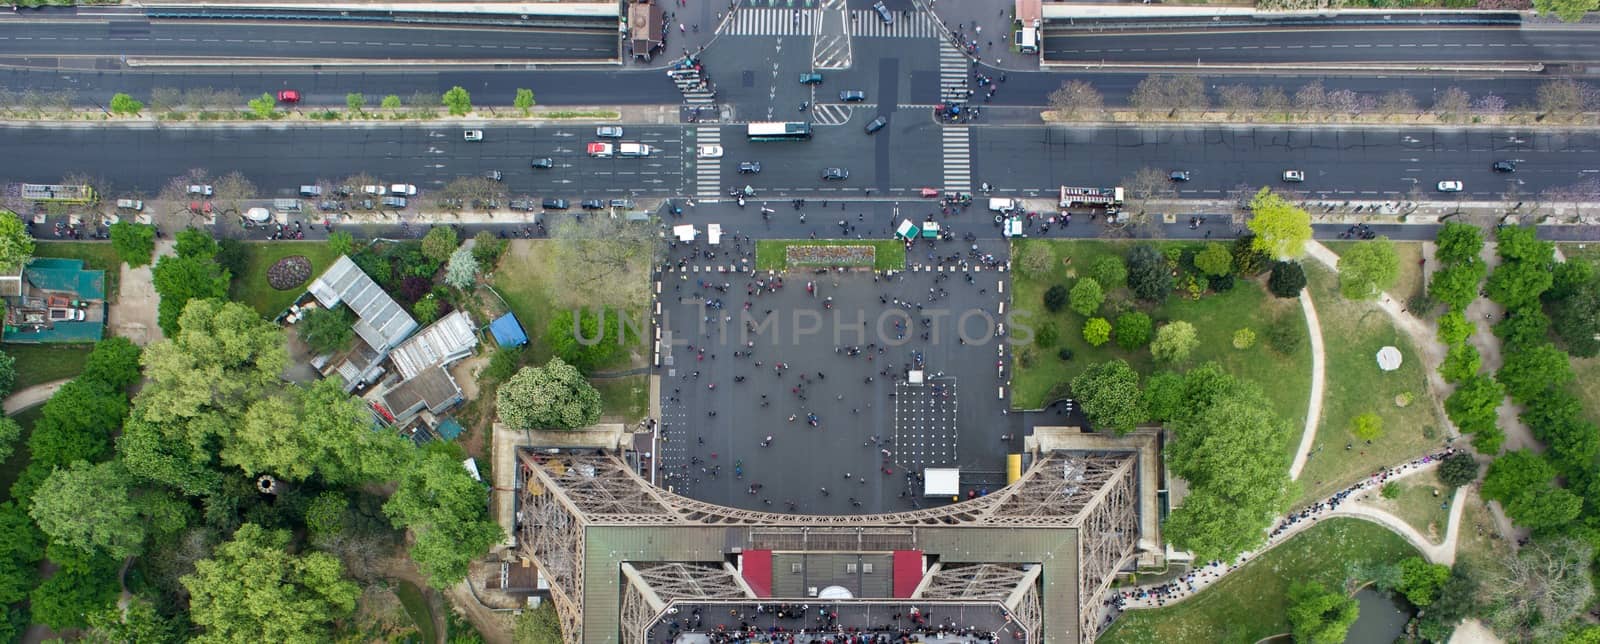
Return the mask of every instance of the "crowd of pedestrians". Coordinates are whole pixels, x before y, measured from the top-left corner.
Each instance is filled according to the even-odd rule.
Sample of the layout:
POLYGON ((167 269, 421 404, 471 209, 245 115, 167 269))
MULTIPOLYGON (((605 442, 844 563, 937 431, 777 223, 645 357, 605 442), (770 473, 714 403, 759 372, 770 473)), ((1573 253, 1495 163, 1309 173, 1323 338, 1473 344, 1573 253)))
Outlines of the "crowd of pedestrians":
POLYGON ((799 604, 785 603, 732 606, 699 606, 671 609, 650 633, 650 639, 665 644, 887 644, 907 644, 912 642, 962 644, 990 643, 1015 639, 1015 634, 1004 629, 1008 621, 1002 610, 966 609, 985 613, 965 621, 981 621, 985 624, 962 623, 953 617, 936 617, 912 605, 905 608, 799 604), (850 623, 858 620, 871 625, 861 626, 850 623), (874 614, 896 610, 890 615, 874 614))

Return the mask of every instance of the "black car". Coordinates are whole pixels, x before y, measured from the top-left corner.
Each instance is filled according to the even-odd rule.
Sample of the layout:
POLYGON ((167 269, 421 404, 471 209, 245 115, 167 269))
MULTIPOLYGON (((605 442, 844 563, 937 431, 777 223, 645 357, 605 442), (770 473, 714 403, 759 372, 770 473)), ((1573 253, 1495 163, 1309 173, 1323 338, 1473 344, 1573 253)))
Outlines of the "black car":
POLYGON ((544 209, 551 210, 566 210, 569 206, 568 200, 563 199, 552 199, 548 198, 542 200, 542 205, 544 209))
POLYGON ((755 174, 761 172, 761 164, 758 162, 741 162, 738 166, 738 172, 742 174, 755 174))
POLYGON ((605 208, 606 206, 604 200, 594 199, 588 199, 580 202, 580 208, 588 210, 596 210, 605 208))
POLYGON ((865 126, 865 132, 868 134, 872 134, 884 128, 887 123, 887 116, 880 115, 865 126))
POLYGON ((548 169, 553 167, 554 163, 552 158, 544 157, 546 158, 536 158, 532 160, 531 167, 537 169, 548 169))
POLYGON ((1172 172, 1168 175, 1170 180, 1176 182, 1186 182, 1191 179, 1191 175, 1189 171, 1183 170, 1177 170, 1172 172))
POLYGON ((1515 162, 1508 160, 1502 160, 1496 162, 1492 165, 1492 169, 1497 172, 1506 173, 1515 172, 1516 169, 1515 162))
POLYGON ((536 202, 530 199, 525 200, 521 199, 511 200, 508 206, 511 210, 522 211, 532 211, 536 209, 536 202))
POLYGON ((861 90, 842 90, 839 95, 841 101, 846 102, 859 102, 865 100, 865 92, 861 90))
POLYGON ((847 179, 849 175, 848 170, 841 168, 825 168, 822 173, 822 179, 827 180, 843 180, 847 179))

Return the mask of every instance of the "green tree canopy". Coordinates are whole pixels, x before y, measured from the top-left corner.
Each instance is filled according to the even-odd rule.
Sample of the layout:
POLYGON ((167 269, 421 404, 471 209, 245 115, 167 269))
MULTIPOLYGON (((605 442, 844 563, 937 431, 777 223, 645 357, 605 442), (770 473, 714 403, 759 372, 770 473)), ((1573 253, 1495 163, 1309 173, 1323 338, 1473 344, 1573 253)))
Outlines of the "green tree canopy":
POLYGON ((1512 310, 1536 305, 1539 301, 1540 295, 1552 285, 1553 278, 1548 266, 1526 261, 1504 262, 1489 275, 1485 290, 1489 298, 1512 310))
POLYGON ((555 355, 585 373, 590 372, 615 362, 639 342, 638 334, 632 325, 623 320, 618 312, 583 308, 570 311, 555 311, 546 326, 545 341, 555 355))
POLYGON ((1478 350, 1471 344, 1463 342, 1449 346, 1446 356, 1440 367, 1440 374, 1447 382, 1458 383, 1476 374, 1480 368, 1481 360, 1478 350))
POLYGON ((347 348, 354 339, 354 316, 342 305, 335 308, 318 308, 311 311, 296 325, 298 337, 315 353, 320 354, 337 352, 347 348))
POLYGON ((501 420, 514 429, 573 429, 588 426, 598 420, 601 410, 600 396, 577 369, 556 357, 543 367, 525 367, 498 389, 497 407, 501 420))
POLYGON ((1428 292, 1431 297, 1450 306, 1451 310, 1460 311, 1465 310, 1466 306, 1478 297, 1480 284, 1488 273, 1487 264, 1475 258, 1450 264, 1434 272, 1428 286, 1428 292))
POLYGON ((465 577, 471 561, 488 551, 489 547, 505 538, 505 533, 488 515, 486 505, 487 487, 472 478, 457 455, 441 448, 429 451, 402 475, 398 488, 383 509, 397 527, 410 528, 415 538, 409 554, 436 589, 448 588, 465 577))
POLYGON ((373 428, 371 413, 362 401, 345 393, 337 380, 321 379, 305 387, 293 386, 253 404, 245 415, 243 428, 223 446, 220 455, 223 462, 238 466, 251 475, 270 473, 286 480, 301 481, 316 475, 331 483, 343 485, 390 479, 402 469, 413 448, 393 430, 373 428))
POLYGON ((1218 277, 1229 275, 1233 269, 1233 257, 1229 248, 1224 244, 1219 242, 1207 243, 1202 250, 1194 256, 1194 266, 1207 275, 1218 277))
POLYGON ((447 226, 433 226, 423 238, 421 244, 421 252, 428 258, 441 263, 447 261, 459 245, 459 239, 453 227, 447 226))
POLYGON ((1284 260, 1297 257, 1302 253, 1304 245, 1311 237, 1310 215, 1264 186, 1252 199, 1249 206, 1253 216, 1246 225, 1255 236, 1255 248, 1277 259, 1284 260))
POLYGON ((87 627, 87 616, 113 605, 119 591, 118 572, 122 561, 100 553, 89 553, 59 544, 53 544, 47 548, 48 558, 58 566, 57 571, 32 591, 30 598, 33 620, 58 630, 87 627))
POLYGON ((214 255, 187 255, 181 254, 161 256, 153 269, 152 278, 154 287, 160 297, 158 308, 158 324, 166 335, 171 336, 178 332, 179 318, 189 301, 213 298, 226 298, 230 277, 229 272, 213 260, 214 255))
POLYGON ((1515 401, 1526 404, 1550 388, 1560 388, 1572 382, 1575 378, 1568 355, 1547 342, 1529 347, 1523 347, 1505 353, 1503 365, 1496 374, 1496 378, 1515 401))
POLYGON ((139 361, 142 351, 140 347, 124 337, 110 337, 97 342, 87 358, 81 377, 107 384, 118 389, 125 389, 140 381, 140 365, 139 361))
POLYGON ((1279 261, 1273 263, 1268 282, 1268 290, 1276 296, 1282 298, 1298 297, 1302 289, 1306 286, 1307 282, 1303 268, 1298 262, 1288 261, 1279 261))
MULTIPOLYGON (((1565 348, 1574 356, 1587 358, 1600 355, 1600 322, 1600 280, 1590 279, 1570 289, 1564 296, 1548 304, 1552 329, 1561 340, 1565 348)), ((1589 266, 1584 263, 1568 262, 1562 265, 1589 266)))
POLYGON ((1108 428, 1120 435, 1132 430, 1148 416, 1140 395, 1138 375, 1125 360, 1116 359, 1091 366, 1071 380, 1071 390, 1091 423, 1098 428, 1108 428))
POLYGON ((1091 316, 1099 309, 1105 298, 1104 292, 1100 285, 1094 278, 1086 277, 1078 280, 1071 290, 1070 297, 1071 308, 1080 315, 1087 317, 1091 316))
POLYGON ((463 116, 472 111, 470 94, 461 86, 454 86, 444 93, 441 100, 442 104, 449 109, 449 113, 453 116, 463 116))
POLYGON ((1152 354, 1157 360, 1168 362, 1179 362, 1187 360, 1193 350, 1198 347, 1199 341, 1196 328, 1187 321, 1177 320, 1164 325, 1157 329, 1155 337, 1150 346, 1152 354))
POLYGON ((1067 305, 1069 298, 1069 291, 1064 285, 1058 284, 1053 284, 1047 289, 1043 295, 1043 303, 1048 311, 1053 312, 1058 312, 1067 305))
POLYGON ((0 272, 14 273, 32 258, 35 248, 33 238, 28 232, 21 218, 12 212, 0 209, 0 272))
POLYGON ((0 417, 0 461, 7 459, 13 452, 23 432, 21 425, 11 417, 0 417))
MULTIPOLYGON (((15 358, 6 353, 0 352, 0 398, 8 397, 13 390, 16 380, 15 358)), ((4 305, 0 303, 0 315, 3 315, 4 305)))
POLYGON ((1456 345, 1463 342, 1475 332, 1476 326, 1467 321, 1461 308, 1455 308, 1439 316, 1437 324, 1440 342, 1448 346, 1456 345))
POLYGON ((234 533, 233 540, 218 546, 212 558, 196 562, 194 573, 180 579, 190 594, 191 619, 204 630, 194 641, 206 643, 257 641, 280 642, 287 644, 317 644, 331 640, 333 622, 352 613, 360 591, 357 585, 343 578, 343 569, 336 557, 316 551, 297 556, 289 551, 290 535, 285 531, 272 531, 247 522, 234 533))
POLYGON ((1541 457, 1527 449, 1512 451, 1500 456, 1491 464, 1480 491, 1485 499, 1507 503, 1518 496, 1529 493, 1541 493, 1549 487, 1555 476, 1555 470, 1541 457))
POLYGON ((1173 287, 1173 278, 1166 259, 1156 248, 1148 244, 1137 244, 1129 252, 1127 263, 1127 283, 1129 287, 1138 298, 1153 302, 1163 302, 1173 287))
POLYGON ((327 243, 328 241, 329 249, 334 255, 349 255, 355 248, 355 241, 353 235, 347 231, 341 230, 336 230, 328 234, 327 243))
POLYGON ((526 117, 535 103, 535 99, 533 91, 527 88, 517 88, 515 95, 513 105, 524 113, 526 117))
MULTIPOLYGON (((1496 409, 1503 399, 1504 392, 1498 383, 1484 375, 1474 375, 1461 382, 1445 402, 1445 408, 1448 416, 1462 433, 1487 433, 1491 435, 1497 433, 1496 423, 1496 409)), ((1480 449, 1486 453, 1494 453, 1498 449, 1480 449)))
POLYGON ((1437 248, 1435 254, 1437 260, 1447 265, 1456 263, 1477 260, 1484 244, 1484 240, 1481 229, 1473 225, 1457 222, 1449 222, 1440 227, 1436 239, 1437 248))
POLYGON ((1113 290, 1127 285, 1128 270, 1122 259, 1114 255, 1106 255, 1095 260, 1089 271, 1089 275, 1098 281, 1103 288, 1113 290))
POLYGON ((1138 311, 1131 311, 1118 316, 1115 323, 1115 336, 1117 344, 1126 350, 1135 350, 1148 343, 1153 332, 1153 322, 1148 314, 1138 311))
POLYGON ((444 281, 454 288, 465 290, 470 288, 475 283, 479 270, 478 262, 471 248, 459 248, 451 254, 446 270, 444 281))
POLYGON ((1085 323, 1082 330, 1082 334, 1085 341, 1091 345, 1097 347, 1105 344, 1110 338, 1112 329, 1110 323, 1102 317, 1089 318, 1085 323))
POLYGON ((116 460, 92 465, 84 461, 77 461, 65 468, 57 468, 34 492, 30 513, 38 525, 51 539, 53 543, 90 552, 99 552, 118 560, 142 553, 146 530, 128 486, 129 476, 116 460))
POLYGON ((121 427, 130 410, 126 395, 103 383, 80 377, 67 382, 43 405, 28 442, 31 454, 30 465, 41 467, 47 473, 52 467, 65 466, 77 460, 98 461, 107 458, 111 452, 111 435, 121 427))
POLYGON ((131 267, 139 267, 149 264, 154 250, 154 227, 124 220, 110 225, 111 243, 119 258, 131 267))
POLYGON ((1427 607, 1435 600, 1450 577, 1450 566, 1431 563, 1419 556, 1412 556, 1400 561, 1401 581, 1398 589, 1414 606, 1427 607))
POLYGON ((1393 287, 1399 275, 1399 261, 1394 243, 1387 238, 1381 236, 1374 240, 1357 242, 1338 259, 1339 282, 1341 293, 1347 299, 1371 299, 1393 287))
POLYGON ((1349 627, 1356 621, 1359 611, 1358 601, 1317 582, 1297 581, 1291 584, 1288 597, 1289 604, 1288 617, 1295 642, 1303 644, 1344 644, 1349 627))

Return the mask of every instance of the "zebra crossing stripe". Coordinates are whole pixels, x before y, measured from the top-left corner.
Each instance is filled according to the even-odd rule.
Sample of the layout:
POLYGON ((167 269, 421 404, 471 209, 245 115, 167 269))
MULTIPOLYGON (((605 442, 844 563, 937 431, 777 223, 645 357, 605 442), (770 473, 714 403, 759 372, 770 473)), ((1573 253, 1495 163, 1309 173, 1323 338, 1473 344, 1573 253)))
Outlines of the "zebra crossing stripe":
MULTIPOLYGON (((714 198, 719 195, 720 191, 721 168, 719 159, 696 159, 694 171, 695 177, 695 192, 699 198, 714 198)), ((696 126, 695 131, 696 145, 721 145, 721 128, 716 126, 696 126)))
POLYGON ((770 36, 797 35, 811 35, 817 31, 819 12, 814 10, 761 8, 740 8, 734 12, 733 20, 725 22, 720 32, 725 35, 770 36))
POLYGON ((942 131, 942 147, 944 188, 948 191, 971 191, 970 135, 967 127, 944 127, 942 131))
POLYGON ((851 12, 851 35, 861 37, 914 38, 929 38, 938 37, 939 33, 931 19, 925 13, 916 12, 907 17, 895 14, 895 22, 886 25, 874 10, 857 10, 851 12))

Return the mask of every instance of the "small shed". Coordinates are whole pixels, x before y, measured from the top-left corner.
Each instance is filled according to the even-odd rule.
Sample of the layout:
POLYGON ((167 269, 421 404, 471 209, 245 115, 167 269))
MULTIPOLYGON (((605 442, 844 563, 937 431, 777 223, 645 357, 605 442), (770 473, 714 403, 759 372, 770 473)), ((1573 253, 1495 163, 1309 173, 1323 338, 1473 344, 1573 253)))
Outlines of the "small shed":
POLYGON ((628 4, 628 30, 633 57, 648 60, 663 46, 666 30, 664 22, 664 12, 660 5, 648 0, 642 0, 628 4))
POLYGON ((523 328, 514 313, 508 313, 491 322, 490 331, 498 346, 503 348, 521 346, 528 342, 528 338, 523 328))

